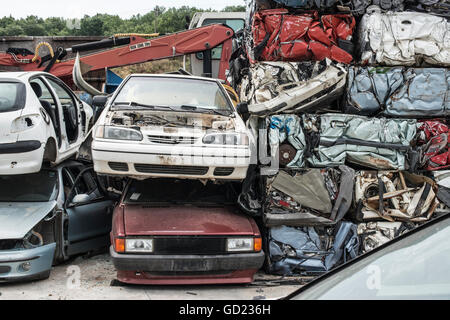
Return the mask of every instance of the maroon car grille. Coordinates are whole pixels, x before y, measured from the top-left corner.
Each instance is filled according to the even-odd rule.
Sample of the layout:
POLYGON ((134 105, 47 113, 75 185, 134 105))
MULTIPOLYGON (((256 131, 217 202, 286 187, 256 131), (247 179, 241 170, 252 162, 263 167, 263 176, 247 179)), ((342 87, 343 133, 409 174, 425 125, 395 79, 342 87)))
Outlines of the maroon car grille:
POLYGON ((180 255, 187 254, 222 254, 226 253, 226 238, 220 237, 191 237, 185 236, 187 237, 158 237, 154 238, 154 254, 176 254, 180 255))

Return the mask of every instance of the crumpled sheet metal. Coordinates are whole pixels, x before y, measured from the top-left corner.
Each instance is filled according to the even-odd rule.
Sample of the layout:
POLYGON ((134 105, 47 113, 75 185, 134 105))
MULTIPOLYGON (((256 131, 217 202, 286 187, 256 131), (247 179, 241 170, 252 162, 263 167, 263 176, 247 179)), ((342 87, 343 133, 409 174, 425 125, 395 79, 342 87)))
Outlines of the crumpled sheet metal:
MULTIPOLYGON (((334 9, 344 12, 350 11, 353 15, 358 16, 362 15, 375 6, 383 11, 402 11, 406 10, 422 12, 430 12, 436 15, 449 16, 450 14, 450 2, 447 0, 338 0, 272 0, 277 4, 289 8, 301 9, 305 10, 310 9, 315 9, 321 11, 328 11, 334 9)), ((267 0, 254 0, 257 8, 260 9, 270 9, 275 7, 267 0)))
POLYGON ((310 169, 299 172, 281 171, 274 177, 267 180, 267 192, 264 210, 264 219, 265 225, 270 227, 279 225, 302 226, 335 224, 343 218, 349 209, 353 200, 354 170, 346 166, 340 166, 339 168, 317 169, 310 169))
POLYGON ((444 18, 429 14, 414 12, 390 12, 386 13, 372 12, 364 15, 360 23, 359 34, 359 43, 361 51, 361 63, 365 64, 416 66, 421 66, 424 64, 439 66, 450 66, 450 23, 444 18))
POLYGON ((288 141, 297 151, 296 157, 285 167, 292 168, 303 168, 307 164, 312 167, 334 167, 348 163, 369 168, 384 170, 404 170, 410 165, 406 158, 411 151, 411 145, 416 135, 417 121, 413 119, 402 119, 372 118, 361 116, 329 113, 318 116, 314 115, 303 115, 301 119, 298 115, 276 115, 268 118, 270 151, 273 159, 278 159, 279 145, 288 141), (316 141, 317 145, 311 145, 311 141, 316 141))
POLYGON ((295 15, 289 14, 288 9, 270 9, 256 12, 253 17, 252 26, 253 46, 252 50, 254 59, 262 61, 296 61, 315 60, 319 61, 328 58, 338 62, 349 64, 353 59, 352 55, 342 48, 354 49, 351 42, 353 33, 356 23, 354 17, 349 14, 319 15, 317 11, 295 15))
POLYGON ((438 120, 432 120, 428 121, 421 121, 419 124, 417 141, 421 151, 421 167, 427 170, 432 171, 446 169, 450 169, 450 122, 445 120, 440 121, 438 120))
POLYGON ((450 71, 444 68, 416 68, 396 67, 392 68, 372 67, 350 67, 348 73, 348 84, 345 105, 346 113, 352 113, 361 115, 374 116, 379 114, 396 117, 446 117, 450 116, 450 71))
POLYGON ((437 196, 440 202, 443 204, 444 210, 448 210, 450 213, 450 170, 446 170, 442 171, 433 171, 433 178, 438 185, 438 191, 437 196))
POLYGON ((362 223, 358 224, 357 229, 358 236, 360 237, 360 253, 363 254, 368 252, 392 240, 401 235, 414 228, 414 226, 410 224, 402 222, 394 222, 380 221, 378 222, 372 222, 362 223))
POLYGON ((262 62, 252 65, 249 70, 248 74, 243 77, 241 85, 240 99, 248 103, 248 112, 253 115, 264 116, 285 112, 302 112, 311 111, 315 107, 321 107, 325 106, 330 102, 339 98, 344 90, 347 79, 346 77, 347 73, 346 69, 343 65, 332 63, 330 60, 326 59, 319 62, 262 62))
POLYGON ((325 167, 341 165, 347 162, 365 167, 377 169, 393 169, 404 170, 406 167, 406 156, 410 150, 411 143, 416 135, 416 120, 410 119, 400 119, 372 118, 341 114, 325 114, 320 116, 320 139, 319 146, 308 160, 309 164, 315 167, 325 167))
POLYGON ((269 254, 271 262, 270 269, 270 273, 285 275, 295 275, 300 274, 309 275, 326 272, 338 265, 341 261, 345 262, 357 256, 359 245, 359 240, 357 234, 357 226, 349 222, 343 222, 337 227, 337 231, 333 241, 332 237, 326 234, 322 231, 322 239, 314 227, 304 227, 294 228, 285 226, 275 227, 270 229, 269 254))
POLYGON ((439 204, 437 197, 438 186, 431 178, 406 172, 380 171, 361 171, 356 173, 355 192, 355 198, 357 209, 357 219, 361 221, 374 220, 421 222, 429 220, 439 204))
POLYGON ((267 118, 268 124, 268 138, 272 157, 279 155, 279 148, 280 144, 287 142, 295 148, 297 152, 294 158, 286 167, 291 168, 301 168, 305 166, 304 153, 306 149, 306 137, 303 130, 300 117, 296 115, 278 115, 267 118))
POLYGON ((272 0, 275 2, 283 6, 293 8, 312 9, 331 8, 336 4, 337 0, 272 0))

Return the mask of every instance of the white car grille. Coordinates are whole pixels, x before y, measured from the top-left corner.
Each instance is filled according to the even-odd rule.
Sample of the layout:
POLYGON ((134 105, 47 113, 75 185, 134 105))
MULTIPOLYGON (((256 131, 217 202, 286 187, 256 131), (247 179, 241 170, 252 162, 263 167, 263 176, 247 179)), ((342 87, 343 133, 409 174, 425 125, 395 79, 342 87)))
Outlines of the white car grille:
POLYGON ((163 144, 194 144, 198 138, 197 137, 181 136, 166 136, 148 135, 147 138, 148 138, 150 142, 154 143, 163 144))

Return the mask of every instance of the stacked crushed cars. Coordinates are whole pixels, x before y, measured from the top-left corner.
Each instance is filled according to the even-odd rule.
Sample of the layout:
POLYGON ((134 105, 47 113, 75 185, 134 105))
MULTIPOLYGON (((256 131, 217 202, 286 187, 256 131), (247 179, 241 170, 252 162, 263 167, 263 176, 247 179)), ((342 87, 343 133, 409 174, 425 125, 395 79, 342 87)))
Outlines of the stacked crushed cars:
POLYGON ((246 26, 232 56, 228 79, 243 101, 238 109, 253 132, 258 133, 258 164, 250 168, 239 201, 241 208, 249 214, 260 218, 264 228, 267 272, 282 275, 310 275, 319 274, 381 245, 437 216, 450 213, 450 33, 450 2, 445 0, 342 0, 315 1, 309 0, 253 0, 248 3, 246 26))

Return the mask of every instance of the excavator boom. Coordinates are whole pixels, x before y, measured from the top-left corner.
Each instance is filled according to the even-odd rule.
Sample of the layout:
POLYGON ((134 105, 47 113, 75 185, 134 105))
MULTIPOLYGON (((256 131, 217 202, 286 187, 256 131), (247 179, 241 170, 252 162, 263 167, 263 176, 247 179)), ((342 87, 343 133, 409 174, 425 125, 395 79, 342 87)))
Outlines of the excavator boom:
POLYGON ((204 62, 204 75, 208 76, 211 72, 211 49, 223 44, 219 73, 219 78, 225 80, 225 74, 232 49, 232 38, 234 34, 233 29, 225 25, 219 24, 214 24, 149 39, 138 36, 123 37, 107 39, 102 41, 78 45, 68 49, 57 48, 48 66, 41 65, 42 59, 37 58, 33 55, 26 54, 26 50, 19 52, 10 51, 0 53, 0 65, 19 67, 22 71, 47 71, 61 78, 72 76, 75 59, 58 62, 58 57, 68 52, 79 52, 97 49, 105 49, 102 51, 80 57, 80 67, 83 73, 108 68, 118 67, 189 54, 203 52, 204 62))

